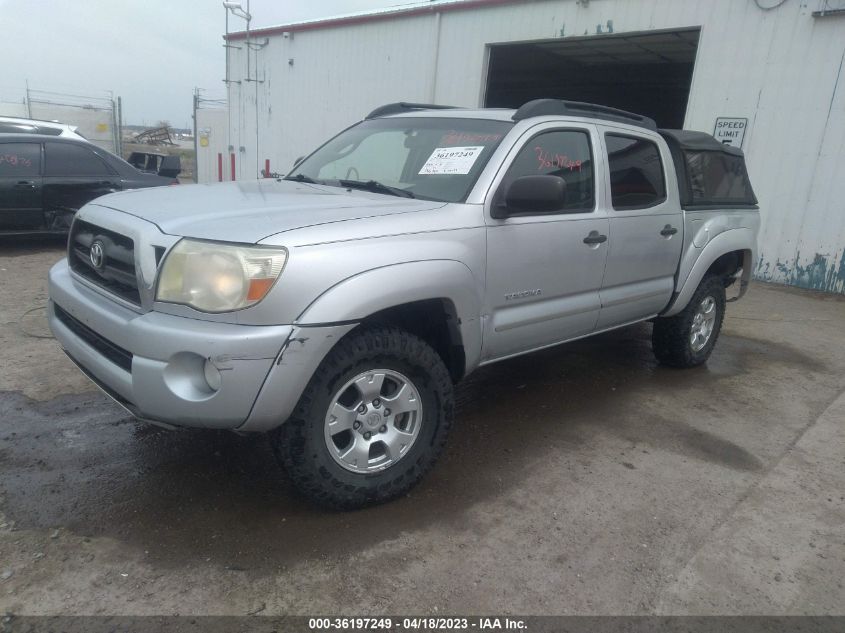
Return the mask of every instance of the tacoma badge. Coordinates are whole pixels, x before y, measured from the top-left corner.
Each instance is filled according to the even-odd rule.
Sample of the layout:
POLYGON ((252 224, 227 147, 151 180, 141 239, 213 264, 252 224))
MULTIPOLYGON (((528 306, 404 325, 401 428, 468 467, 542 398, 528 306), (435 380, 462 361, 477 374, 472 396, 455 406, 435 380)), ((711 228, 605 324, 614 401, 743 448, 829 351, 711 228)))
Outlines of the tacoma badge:
POLYGON ((543 293, 541 289, 534 289, 530 290, 526 290, 509 293, 505 295, 505 300, 509 301, 531 297, 539 296, 543 293))

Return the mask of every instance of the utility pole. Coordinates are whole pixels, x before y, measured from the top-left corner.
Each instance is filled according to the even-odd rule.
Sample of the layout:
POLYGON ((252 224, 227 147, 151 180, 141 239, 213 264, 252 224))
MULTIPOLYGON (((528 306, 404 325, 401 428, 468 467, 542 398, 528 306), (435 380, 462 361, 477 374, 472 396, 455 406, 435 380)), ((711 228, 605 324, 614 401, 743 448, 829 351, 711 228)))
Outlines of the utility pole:
POLYGON ((118 146, 119 154, 122 158, 122 149, 123 145, 122 136, 122 100, 121 96, 117 96, 117 130, 118 146))
POLYGON ((30 91, 28 83, 28 78, 26 81, 26 102, 27 112, 28 118, 32 119, 32 111, 31 106, 30 91))
POLYGON ((198 155, 198 134, 197 113, 199 106, 199 88, 195 86, 193 98, 193 124, 194 152, 195 155, 194 160, 194 182, 198 184, 198 162, 199 164, 198 155))

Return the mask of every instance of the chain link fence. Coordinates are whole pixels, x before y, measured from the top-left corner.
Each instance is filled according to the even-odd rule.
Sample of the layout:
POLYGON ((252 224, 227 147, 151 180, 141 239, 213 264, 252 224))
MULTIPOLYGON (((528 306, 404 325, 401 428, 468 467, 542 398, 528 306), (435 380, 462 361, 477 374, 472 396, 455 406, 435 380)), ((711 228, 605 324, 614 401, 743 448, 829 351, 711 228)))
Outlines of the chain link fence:
POLYGON ((58 122, 76 127, 78 132, 91 142, 117 155, 121 155, 121 108, 120 97, 114 98, 110 93, 106 96, 90 96, 31 89, 27 87, 17 98, 11 95, 9 90, 4 90, 0 95, 0 116, 9 116, 58 122))

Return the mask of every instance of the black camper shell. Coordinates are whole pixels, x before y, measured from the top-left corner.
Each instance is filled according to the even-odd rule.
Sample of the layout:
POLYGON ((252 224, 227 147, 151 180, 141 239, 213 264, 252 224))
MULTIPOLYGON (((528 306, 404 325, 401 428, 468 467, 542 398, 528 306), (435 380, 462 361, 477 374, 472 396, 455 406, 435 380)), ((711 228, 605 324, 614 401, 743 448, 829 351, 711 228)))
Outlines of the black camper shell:
POLYGON ((681 205, 684 209, 697 210, 735 208, 757 208, 757 200, 749 180, 742 149, 720 143, 712 135, 695 131, 662 129, 658 131, 669 146, 677 174, 681 205))

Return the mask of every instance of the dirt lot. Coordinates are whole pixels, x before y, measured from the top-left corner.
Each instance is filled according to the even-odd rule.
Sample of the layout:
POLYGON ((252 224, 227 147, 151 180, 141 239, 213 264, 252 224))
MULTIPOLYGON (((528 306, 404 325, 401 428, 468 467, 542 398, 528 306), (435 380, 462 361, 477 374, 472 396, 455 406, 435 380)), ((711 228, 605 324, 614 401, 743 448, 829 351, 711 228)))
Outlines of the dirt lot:
POLYGON ((469 613, 598 614, 692 613, 845 614, 845 300, 757 284, 746 299, 730 306, 723 336, 708 367, 685 372, 657 367, 649 348, 650 326, 643 325, 483 369, 459 389, 459 418, 445 459, 411 496, 383 507, 347 514, 319 512, 295 497, 262 438, 196 431, 167 432, 135 422, 93 388, 64 357, 43 323, 47 269, 62 256, 61 243, 0 244, 0 610, 23 614, 469 613))

